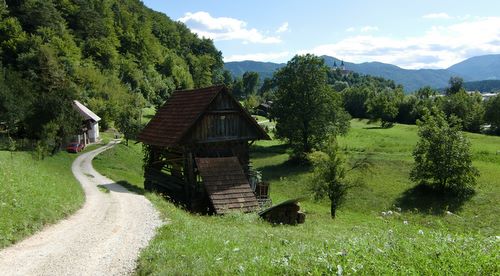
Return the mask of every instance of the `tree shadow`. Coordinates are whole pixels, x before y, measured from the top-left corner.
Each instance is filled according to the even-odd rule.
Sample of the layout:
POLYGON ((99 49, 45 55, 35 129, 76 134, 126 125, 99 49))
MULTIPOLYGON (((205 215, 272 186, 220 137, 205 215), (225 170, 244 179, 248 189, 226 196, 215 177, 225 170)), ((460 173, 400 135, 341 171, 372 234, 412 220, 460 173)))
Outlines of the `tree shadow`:
POLYGON ((263 178, 267 181, 277 180, 284 177, 292 177, 301 174, 309 172, 311 169, 311 165, 297 162, 292 160, 288 160, 276 165, 270 165, 262 167, 259 169, 262 173, 263 178))
POLYGON ((448 191, 438 190, 424 184, 420 184, 405 191, 400 197, 396 199, 394 204, 402 209, 402 211, 415 211, 426 214, 440 215, 447 211, 453 212, 457 212, 461 210, 464 203, 471 199, 475 193, 473 190, 466 191, 459 194, 452 191, 448 191))
POLYGON ((129 183, 128 181, 124 180, 119 180, 121 181, 117 181, 116 184, 120 185, 126 189, 132 192, 136 193, 140 195, 144 195, 145 193, 145 189, 139 187, 129 183))
POLYGON ((250 149, 251 153, 267 153, 278 154, 282 154, 287 152, 288 146, 285 144, 278 144, 276 145, 268 146, 252 145, 250 149))
POLYGON ((380 126, 371 126, 367 127, 363 127, 363 129, 371 130, 376 129, 387 129, 387 128, 380 126))

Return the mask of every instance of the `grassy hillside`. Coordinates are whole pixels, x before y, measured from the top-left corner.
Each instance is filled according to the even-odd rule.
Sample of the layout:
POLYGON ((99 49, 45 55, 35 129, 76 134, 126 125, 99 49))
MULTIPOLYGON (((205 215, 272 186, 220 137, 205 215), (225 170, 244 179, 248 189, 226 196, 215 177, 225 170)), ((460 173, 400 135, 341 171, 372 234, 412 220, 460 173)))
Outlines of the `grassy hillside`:
MULTIPOLYGON (((473 143, 474 163, 481 172, 477 194, 465 203, 436 199, 417 189, 407 178, 412 160, 411 151, 417 140, 415 126, 397 125, 390 129, 380 129, 359 121, 352 121, 352 128, 348 136, 341 138, 341 146, 349 155, 370 154, 374 164, 370 172, 352 176, 364 179, 365 184, 351 192, 345 206, 338 212, 336 220, 330 220, 328 202, 304 201, 301 206, 307 215, 305 224, 297 226, 273 226, 261 221, 255 214, 206 217, 190 214, 169 203, 159 196, 151 194, 146 195, 170 223, 161 228, 157 236, 141 254, 137 273, 142 275, 151 274, 334 274, 341 270, 346 274, 356 273, 369 274, 433 274, 437 273, 464 274, 494 274, 500 271, 498 259, 500 223, 498 219, 500 196, 500 155, 495 154, 500 148, 500 138, 480 135, 469 135, 473 143), (382 216, 380 212, 392 210, 392 215, 382 216), (446 214, 447 209, 454 214, 446 214)), ((277 141, 258 142, 252 149, 253 166, 262 171, 265 179, 271 182, 271 194, 274 203, 290 198, 308 194, 309 168, 287 164, 287 149, 277 141)), ((126 181, 142 191, 141 145, 137 144, 128 147, 121 145, 101 155, 94 163, 97 169, 116 180, 126 181)))
POLYGON ((71 165, 76 155, 63 152, 42 161, 35 161, 28 152, 16 152, 11 156, 10 152, 0 151, 0 248, 7 246, 39 230, 48 224, 53 223, 79 209, 84 201, 84 195, 81 187, 74 177, 71 171, 71 165))

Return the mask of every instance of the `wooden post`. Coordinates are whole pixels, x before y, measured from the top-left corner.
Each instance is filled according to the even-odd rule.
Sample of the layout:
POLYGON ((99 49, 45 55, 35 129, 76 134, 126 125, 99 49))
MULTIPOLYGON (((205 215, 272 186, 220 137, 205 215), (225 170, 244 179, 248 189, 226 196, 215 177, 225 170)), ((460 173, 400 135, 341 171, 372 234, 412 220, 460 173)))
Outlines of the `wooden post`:
POLYGON ((185 170, 184 172, 186 181, 185 182, 184 190, 185 194, 186 204, 189 209, 191 206, 191 188, 195 180, 194 178, 194 174, 193 153, 189 151, 190 150, 185 148, 184 152, 185 160, 185 170))

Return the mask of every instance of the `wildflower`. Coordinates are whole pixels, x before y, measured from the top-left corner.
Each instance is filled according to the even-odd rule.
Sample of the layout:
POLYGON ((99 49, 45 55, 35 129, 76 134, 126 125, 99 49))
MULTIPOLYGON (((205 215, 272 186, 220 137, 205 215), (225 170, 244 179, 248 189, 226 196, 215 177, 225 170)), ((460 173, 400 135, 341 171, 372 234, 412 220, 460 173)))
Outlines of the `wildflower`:
POLYGON ((343 250, 341 251, 336 253, 336 255, 341 256, 346 256, 347 254, 345 250, 343 250))
POLYGON ((418 233, 418 234, 423 235, 424 234, 423 230, 419 230, 418 233))
POLYGON ((391 230, 390 228, 388 232, 390 233, 388 234, 390 234, 394 233, 393 232, 392 228, 391 230))
POLYGON ((407 220, 405 220, 403 221, 404 225, 408 225, 409 224, 407 220))
POLYGON ((382 216, 386 216, 388 214, 385 212, 381 212, 382 216))
POLYGON ((390 210, 388 211, 387 212, 388 215, 392 215, 394 213, 390 210))
POLYGON ((337 265, 337 275, 340 276, 343 274, 343 269, 341 265, 339 265, 341 264, 337 265))
POLYGON ((403 210, 399 207, 396 207, 396 209, 399 213, 400 212, 403 210))

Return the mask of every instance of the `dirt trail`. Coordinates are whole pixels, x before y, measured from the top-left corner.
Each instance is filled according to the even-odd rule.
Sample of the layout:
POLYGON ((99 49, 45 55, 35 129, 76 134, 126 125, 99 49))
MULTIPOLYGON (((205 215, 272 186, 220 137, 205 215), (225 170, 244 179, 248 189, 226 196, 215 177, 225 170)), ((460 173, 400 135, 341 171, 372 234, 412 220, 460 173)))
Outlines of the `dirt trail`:
POLYGON ((93 169, 91 162, 96 155, 114 146, 117 142, 112 142, 105 146, 90 152, 81 155, 73 162, 72 169, 73 173, 81 184, 85 192, 86 200, 83 207, 73 215, 12 246, 0 251, 0 275, 119 275, 130 274, 136 268, 136 261, 140 249, 146 246, 155 233, 157 228, 162 224, 158 213, 145 197, 133 193, 103 176, 93 169), (102 185, 110 190, 110 194, 98 190, 97 185, 102 185))

